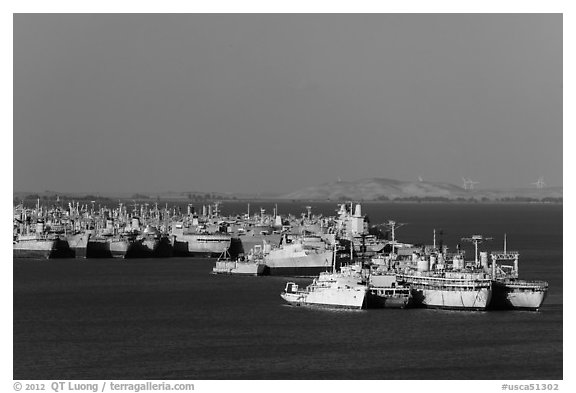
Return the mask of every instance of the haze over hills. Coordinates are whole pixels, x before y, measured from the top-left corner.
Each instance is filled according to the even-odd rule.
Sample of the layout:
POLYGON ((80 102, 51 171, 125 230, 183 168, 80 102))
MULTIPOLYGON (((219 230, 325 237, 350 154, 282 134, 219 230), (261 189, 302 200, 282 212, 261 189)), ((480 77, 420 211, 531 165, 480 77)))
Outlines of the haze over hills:
POLYGON ((411 182, 382 178, 368 178, 355 181, 335 181, 308 187, 285 194, 258 193, 257 189, 253 194, 224 193, 197 191, 169 191, 152 193, 139 191, 132 193, 115 193, 111 192, 103 193, 96 192, 88 193, 54 191, 32 192, 14 192, 15 200, 58 195, 86 199, 96 199, 102 197, 113 199, 117 198, 126 200, 135 199, 187 200, 191 201, 267 199, 274 200, 302 200, 341 201, 345 200, 368 201, 402 201, 406 200, 425 201, 456 201, 460 200, 487 201, 551 201, 558 202, 563 200, 563 187, 544 187, 539 189, 535 186, 530 188, 502 189, 479 189, 465 190, 463 187, 448 183, 423 181, 411 182))
POLYGON ((316 186, 307 187, 282 196, 283 199, 338 200, 390 200, 413 199, 445 200, 472 199, 493 201, 511 199, 532 199, 541 200, 546 198, 551 199, 562 199, 562 187, 557 187, 506 189, 480 189, 466 190, 462 187, 448 183, 430 182, 426 181, 410 182, 381 178, 369 178, 356 181, 337 181, 326 183, 316 186))

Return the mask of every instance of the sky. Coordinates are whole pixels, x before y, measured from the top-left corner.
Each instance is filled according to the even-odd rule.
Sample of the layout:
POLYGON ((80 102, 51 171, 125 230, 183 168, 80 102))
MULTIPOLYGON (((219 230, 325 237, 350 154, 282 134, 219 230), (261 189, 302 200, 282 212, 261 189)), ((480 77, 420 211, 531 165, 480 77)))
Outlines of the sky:
POLYGON ((562 14, 67 14, 15 14, 14 19, 13 64, 13 178, 15 191, 133 192, 198 191, 253 193, 285 193, 339 179, 350 181, 373 177, 412 181, 423 180, 461 185, 463 176, 479 182, 476 188, 530 187, 541 175, 548 186, 562 186, 562 14))

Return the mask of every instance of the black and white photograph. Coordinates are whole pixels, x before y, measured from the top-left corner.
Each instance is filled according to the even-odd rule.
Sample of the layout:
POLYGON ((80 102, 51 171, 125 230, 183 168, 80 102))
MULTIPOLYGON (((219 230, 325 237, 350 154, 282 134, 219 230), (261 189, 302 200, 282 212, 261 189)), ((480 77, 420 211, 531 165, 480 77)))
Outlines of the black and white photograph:
POLYGON ((12 19, 12 211, 13 215, 12 288, 12 382, 14 391, 104 391, 211 390, 215 381, 268 381, 268 391, 289 391, 295 381, 326 381, 335 392, 359 389, 425 389, 427 382, 451 392, 458 380, 467 392, 494 380, 486 391, 529 390, 565 390, 563 283, 571 283, 563 270, 563 210, 563 14, 559 12, 427 13, 329 12, 320 13, 261 12, 232 13, 115 13, 13 12, 12 19), (397 381, 420 385, 385 385, 397 381))

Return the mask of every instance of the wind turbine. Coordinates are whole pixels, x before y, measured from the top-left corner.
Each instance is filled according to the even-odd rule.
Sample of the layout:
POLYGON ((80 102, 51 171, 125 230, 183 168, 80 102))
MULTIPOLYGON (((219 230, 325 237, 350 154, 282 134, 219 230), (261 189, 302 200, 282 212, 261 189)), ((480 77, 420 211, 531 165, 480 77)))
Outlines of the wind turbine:
POLYGON ((543 179, 543 177, 541 177, 535 182, 531 183, 532 185, 536 185, 537 189, 543 189, 545 186, 546 185, 543 179))

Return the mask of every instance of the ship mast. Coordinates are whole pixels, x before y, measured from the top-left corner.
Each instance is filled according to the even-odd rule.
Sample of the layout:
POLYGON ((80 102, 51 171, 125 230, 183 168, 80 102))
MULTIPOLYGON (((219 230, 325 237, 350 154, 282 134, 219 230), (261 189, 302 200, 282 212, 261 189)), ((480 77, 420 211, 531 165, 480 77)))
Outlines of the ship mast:
POLYGON ((395 247, 396 243, 395 236, 395 230, 400 227, 406 224, 402 223, 398 223, 392 220, 389 220, 385 225, 391 229, 391 234, 392 240, 391 245, 392 243, 392 254, 395 254, 395 247))
POLYGON ((336 258, 337 244, 335 240, 334 245, 333 257, 332 264, 332 273, 334 274, 336 271, 336 258))
POLYGON ((472 235, 471 237, 467 238, 463 238, 460 240, 467 241, 474 243, 475 247, 475 265, 477 268, 478 264, 478 244, 484 242, 482 241, 492 240, 492 238, 490 237, 485 237, 481 235, 472 235))

